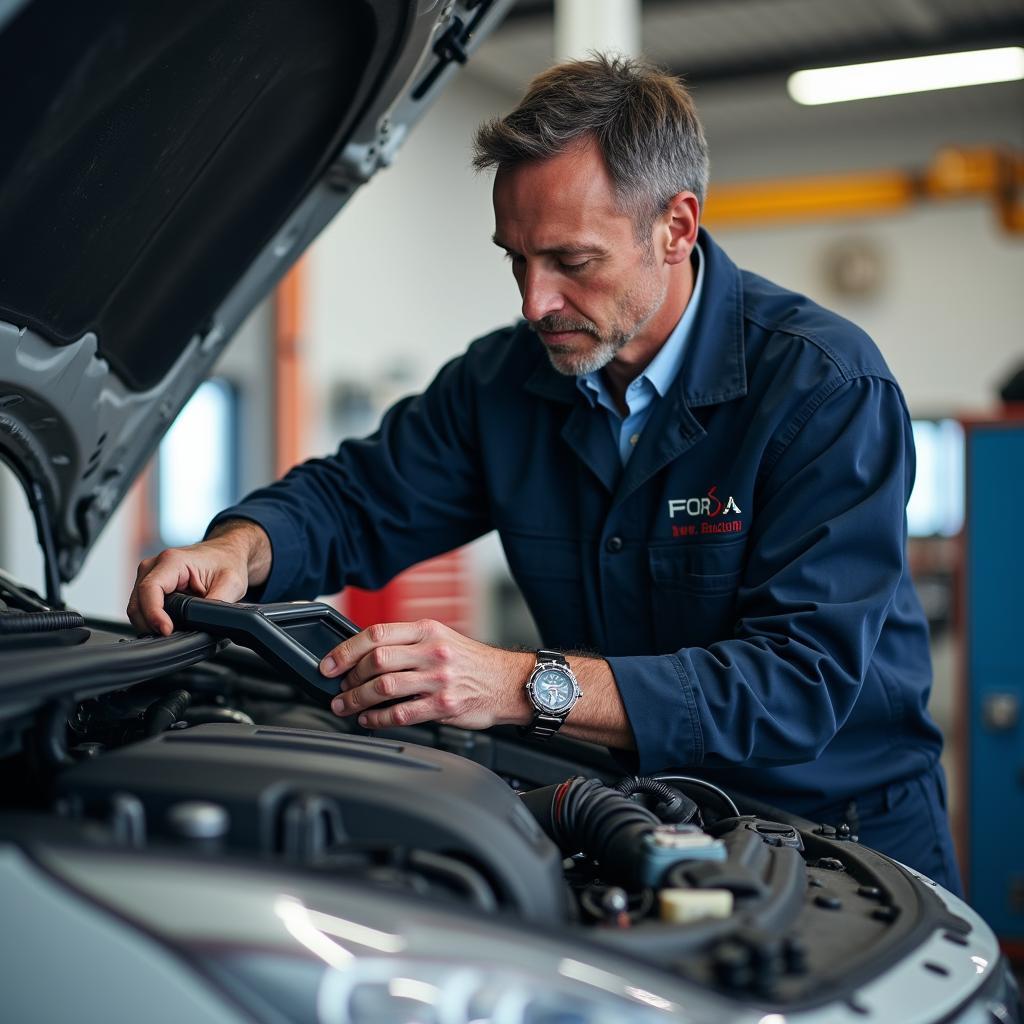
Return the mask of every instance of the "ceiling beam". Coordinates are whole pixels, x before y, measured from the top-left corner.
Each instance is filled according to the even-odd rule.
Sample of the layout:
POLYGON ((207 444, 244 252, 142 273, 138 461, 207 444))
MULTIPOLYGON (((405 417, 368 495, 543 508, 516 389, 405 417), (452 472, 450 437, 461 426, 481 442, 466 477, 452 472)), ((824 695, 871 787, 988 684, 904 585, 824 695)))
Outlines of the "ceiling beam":
MULTIPOLYGON (((504 22, 509 23, 537 18, 552 18, 554 9, 554 0, 519 0, 505 15, 504 22)), ((643 0, 643 6, 645 10, 661 7, 663 8, 671 6, 677 8, 706 5, 714 0, 643 0)), ((732 0, 741 4, 750 0, 732 0)))
MULTIPOLYGON (((960 27, 936 24, 926 26, 909 19, 908 11, 914 7, 914 0, 902 0, 894 7, 893 30, 886 38, 870 37, 854 42, 845 41, 839 45, 818 44, 757 57, 670 67, 673 72, 684 77, 689 85, 741 83, 753 79, 784 76, 799 69, 920 56, 926 54, 1024 44, 1024 16, 1016 14, 1002 18, 975 19, 971 25, 960 27)), ((520 0, 506 15, 506 24, 522 25, 530 21, 550 20, 553 15, 553 0, 520 0)), ((644 0, 644 11, 670 7, 680 11, 680 19, 685 19, 685 7, 707 7, 709 0, 644 0)), ((740 6, 748 0, 731 0, 730 7, 740 6)))
POLYGON ((938 33, 926 39, 893 38, 885 41, 868 40, 831 46, 822 44, 741 60, 731 59, 711 64, 699 64, 688 67, 672 66, 671 71, 684 77, 689 85, 740 83, 756 78, 783 76, 802 69, 845 65, 942 53, 1016 45, 1024 45, 1024 17, 1013 17, 997 23, 938 33))

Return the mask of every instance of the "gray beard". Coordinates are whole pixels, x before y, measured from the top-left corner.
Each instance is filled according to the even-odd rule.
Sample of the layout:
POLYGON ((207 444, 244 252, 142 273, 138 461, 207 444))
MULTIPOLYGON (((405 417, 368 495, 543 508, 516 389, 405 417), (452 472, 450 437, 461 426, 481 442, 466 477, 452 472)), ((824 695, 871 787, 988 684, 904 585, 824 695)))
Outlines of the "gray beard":
POLYGON ((594 339, 594 346, 583 352, 574 351, 571 346, 545 346, 551 364, 556 371, 566 376, 581 376, 599 371, 609 364, 621 349, 635 337, 654 315, 664 300, 667 286, 660 289, 658 296, 650 296, 647 302, 643 302, 642 293, 627 295, 622 308, 633 316, 633 324, 629 330, 623 330, 620 325, 609 337, 602 336, 598 331, 597 325, 587 320, 576 321, 570 318, 551 315, 530 324, 531 328, 553 331, 568 330, 584 331, 594 339))
POLYGON ((569 376, 582 376, 596 372, 608 365, 619 351, 632 338, 621 335, 611 340, 599 339, 595 347, 585 352, 576 352, 567 346, 550 346, 546 348, 550 363, 557 372, 569 376))

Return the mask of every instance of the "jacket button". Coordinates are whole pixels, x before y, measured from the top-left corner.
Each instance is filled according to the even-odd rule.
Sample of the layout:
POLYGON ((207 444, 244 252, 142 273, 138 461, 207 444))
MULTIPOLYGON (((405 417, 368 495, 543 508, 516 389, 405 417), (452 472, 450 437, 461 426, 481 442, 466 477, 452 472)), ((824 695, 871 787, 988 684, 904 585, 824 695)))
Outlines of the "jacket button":
POLYGON ((608 538, 605 545, 606 551, 610 553, 618 553, 623 549, 624 543, 621 537, 617 536, 613 536, 608 538))

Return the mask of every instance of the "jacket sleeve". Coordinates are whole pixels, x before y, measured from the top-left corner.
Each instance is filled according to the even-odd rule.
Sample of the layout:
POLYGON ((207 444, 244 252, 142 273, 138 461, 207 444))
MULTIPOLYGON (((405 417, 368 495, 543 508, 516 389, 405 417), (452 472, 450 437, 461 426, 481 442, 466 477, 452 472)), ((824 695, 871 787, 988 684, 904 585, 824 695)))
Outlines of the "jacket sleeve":
POLYGON ((482 492, 471 381, 464 356, 447 364, 424 393, 400 401, 387 411, 377 432, 366 439, 345 441, 330 457, 310 460, 292 469, 282 480, 249 494, 240 504, 219 513, 209 528, 228 518, 244 518, 260 524, 270 537, 273 555, 270 577, 255 597, 264 601, 304 598, 337 591, 347 584, 376 589, 410 565, 462 545, 490 529, 487 502, 482 492))
POLYGON ((664 656, 609 658, 635 734, 641 772, 701 763, 771 765, 805 762, 816 758, 842 726, 857 699, 883 625, 905 569, 906 505, 914 475, 914 451, 909 417, 897 386, 883 379, 865 376, 834 384, 808 402, 766 456, 757 487, 750 545, 737 596, 735 636, 705 647, 690 647, 664 656))

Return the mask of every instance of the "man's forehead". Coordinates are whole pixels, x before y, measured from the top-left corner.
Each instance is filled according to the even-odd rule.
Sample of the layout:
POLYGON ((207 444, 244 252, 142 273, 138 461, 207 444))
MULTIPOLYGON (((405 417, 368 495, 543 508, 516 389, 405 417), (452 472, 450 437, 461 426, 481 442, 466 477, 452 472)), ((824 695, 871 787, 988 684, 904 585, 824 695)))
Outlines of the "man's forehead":
POLYGON ((530 161, 499 167, 495 175, 493 196, 496 212, 504 211, 512 216, 534 215, 542 210, 548 217, 569 222, 585 214, 584 210, 609 212, 618 207, 614 187, 596 147, 573 148, 546 159, 530 161))
POLYGON ((499 172, 494 188, 495 244, 512 252, 550 253, 566 255, 604 252, 621 243, 621 235, 632 232, 631 222, 619 210, 609 187, 603 182, 595 181, 585 173, 579 173, 577 164, 577 173, 552 175, 537 172, 537 167, 514 168, 499 172))

